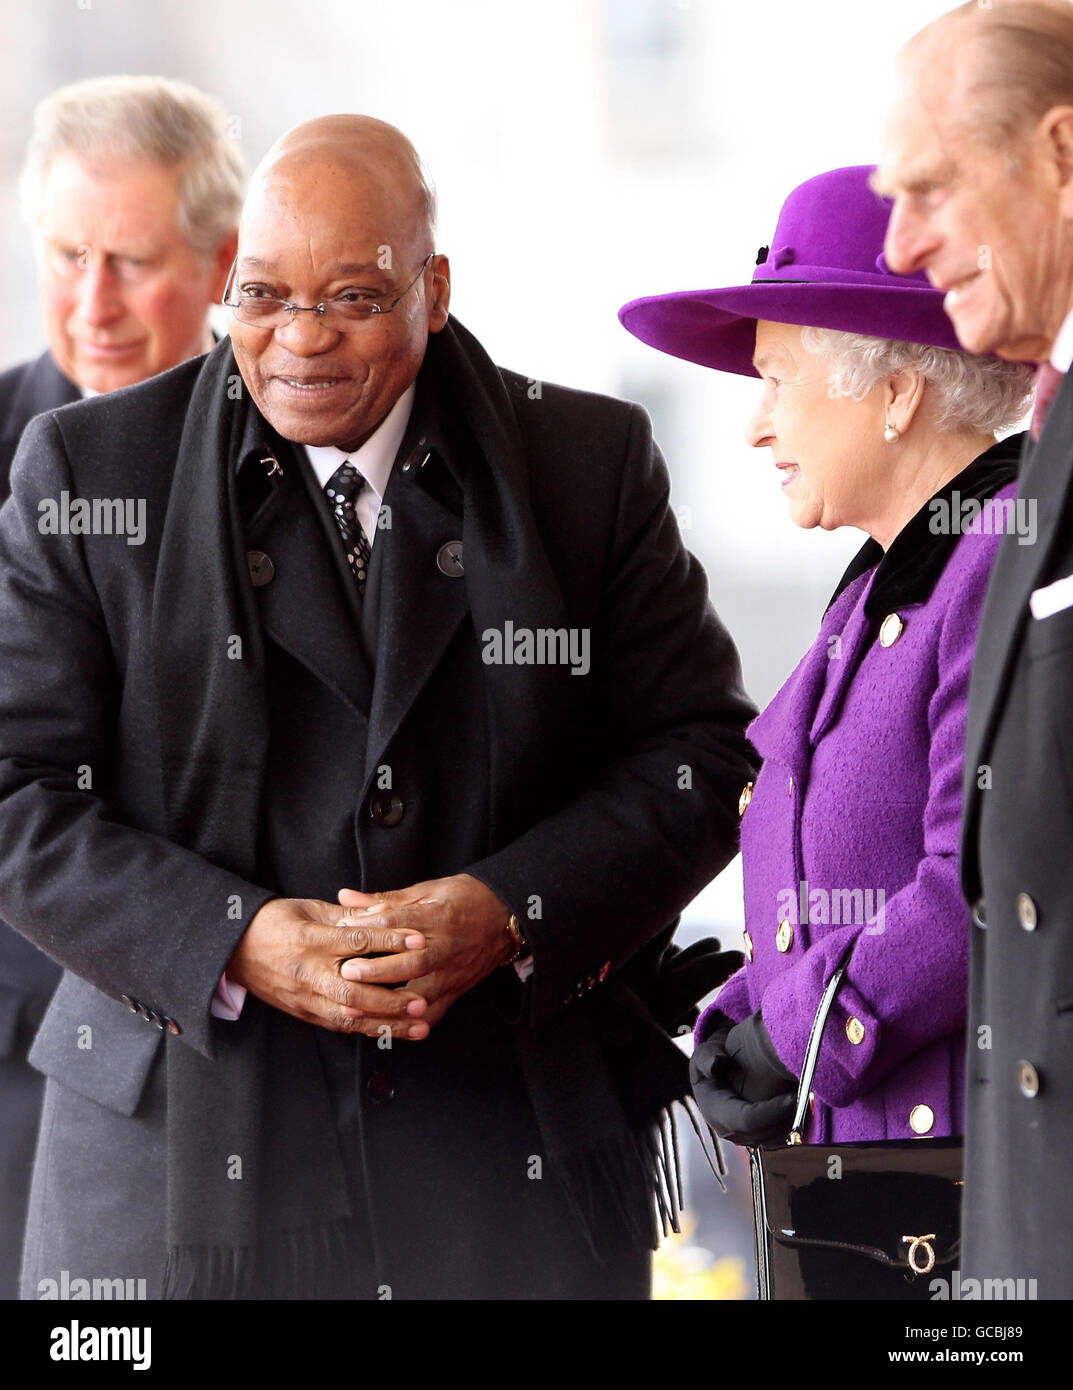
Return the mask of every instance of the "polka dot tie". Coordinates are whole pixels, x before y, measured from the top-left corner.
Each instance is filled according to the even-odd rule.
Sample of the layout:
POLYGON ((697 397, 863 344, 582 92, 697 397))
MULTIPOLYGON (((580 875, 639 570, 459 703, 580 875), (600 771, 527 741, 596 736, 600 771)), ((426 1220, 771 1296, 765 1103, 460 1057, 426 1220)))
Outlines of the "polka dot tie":
POLYGON ((364 595, 371 550, 369 543, 356 511, 356 502, 365 480, 349 460, 341 465, 326 483, 324 491, 343 542, 350 571, 358 586, 359 594, 364 595))

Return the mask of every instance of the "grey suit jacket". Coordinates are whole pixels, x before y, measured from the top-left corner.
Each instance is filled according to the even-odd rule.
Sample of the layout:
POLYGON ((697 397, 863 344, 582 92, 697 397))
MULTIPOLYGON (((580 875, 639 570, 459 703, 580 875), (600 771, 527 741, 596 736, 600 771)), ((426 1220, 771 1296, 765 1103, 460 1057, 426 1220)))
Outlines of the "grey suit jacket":
MULTIPOLYGON (((0 922, 0 1058, 13 1056, 22 1049, 18 1039, 31 1031, 44 1012, 44 1008, 62 973, 58 965, 10 927, 0 922)), ((8 496, 11 463, 25 427, 34 416, 80 399, 78 387, 60 371, 50 353, 46 352, 39 357, 0 373, 0 503, 8 496)))

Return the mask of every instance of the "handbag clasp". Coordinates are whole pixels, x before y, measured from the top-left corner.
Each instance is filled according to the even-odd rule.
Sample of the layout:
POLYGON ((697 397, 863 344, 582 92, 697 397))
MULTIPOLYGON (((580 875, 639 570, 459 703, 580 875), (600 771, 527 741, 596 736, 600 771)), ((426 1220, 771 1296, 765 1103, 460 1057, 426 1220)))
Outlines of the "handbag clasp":
POLYGON ((936 1237, 934 1233, 917 1236, 903 1235, 902 1243, 909 1243, 909 1249, 907 1253, 907 1261, 911 1269, 918 1274, 927 1274, 933 1269, 936 1261, 935 1251, 931 1243, 936 1237), (917 1264, 917 1256, 921 1253, 926 1263, 922 1264, 917 1264))

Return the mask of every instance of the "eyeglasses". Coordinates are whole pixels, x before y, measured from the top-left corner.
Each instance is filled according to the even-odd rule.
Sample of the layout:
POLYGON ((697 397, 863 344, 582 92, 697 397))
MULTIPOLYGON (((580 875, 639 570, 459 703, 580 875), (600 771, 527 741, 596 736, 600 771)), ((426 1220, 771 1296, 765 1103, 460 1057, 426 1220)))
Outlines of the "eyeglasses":
POLYGON ((349 290, 333 299, 310 306, 301 306, 261 292, 251 293, 239 289, 232 299, 238 260, 231 268, 221 304, 229 308, 240 322, 259 328, 274 329, 285 326, 294 321, 298 313, 314 313, 322 322, 339 331, 352 331, 375 316, 392 312, 427 269, 436 252, 430 252, 413 278, 397 296, 386 304, 378 302, 383 296, 373 296, 361 291, 349 290))

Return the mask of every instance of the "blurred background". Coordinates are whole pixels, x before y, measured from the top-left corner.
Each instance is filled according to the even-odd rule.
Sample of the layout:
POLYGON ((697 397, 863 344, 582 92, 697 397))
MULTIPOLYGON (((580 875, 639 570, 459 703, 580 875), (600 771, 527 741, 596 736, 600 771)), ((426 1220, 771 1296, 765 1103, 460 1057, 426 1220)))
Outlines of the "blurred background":
MULTIPOLYGON (((155 73, 192 82, 224 101, 234 134, 251 165, 286 127, 326 111, 362 111, 392 121, 412 138, 433 172, 441 201, 438 249, 452 258, 452 309, 498 362, 531 377, 630 398, 646 406, 671 470, 674 503, 687 543, 708 570, 714 603, 738 642, 749 692, 763 706, 815 636, 827 599, 863 534, 800 532, 788 520, 769 451, 749 449, 742 435, 760 388, 756 380, 723 375, 655 353, 627 335, 615 318, 620 305, 643 294, 747 282, 790 188, 829 167, 875 161, 896 50, 912 33, 954 5, 934 0, 904 0, 896 7, 849 0, 769 0, 755 8, 726 0, 389 0, 0 0, 8 58, 0 102, 0 244, 8 282, 0 331, 0 368, 36 354, 46 345, 35 298, 29 234, 17 217, 16 180, 33 106, 53 88, 80 78, 110 73, 155 73)), ((752 1297, 751 1214, 743 1156, 733 1150, 731 1192, 721 1195, 695 1144, 683 1141, 689 1156, 689 1230, 664 1248, 656 1264, 658 1298, 752 1297)), ((681 939, 716 933, 727 946, 740 944, 740 873, 736 862, 687 910, 681 939)))

